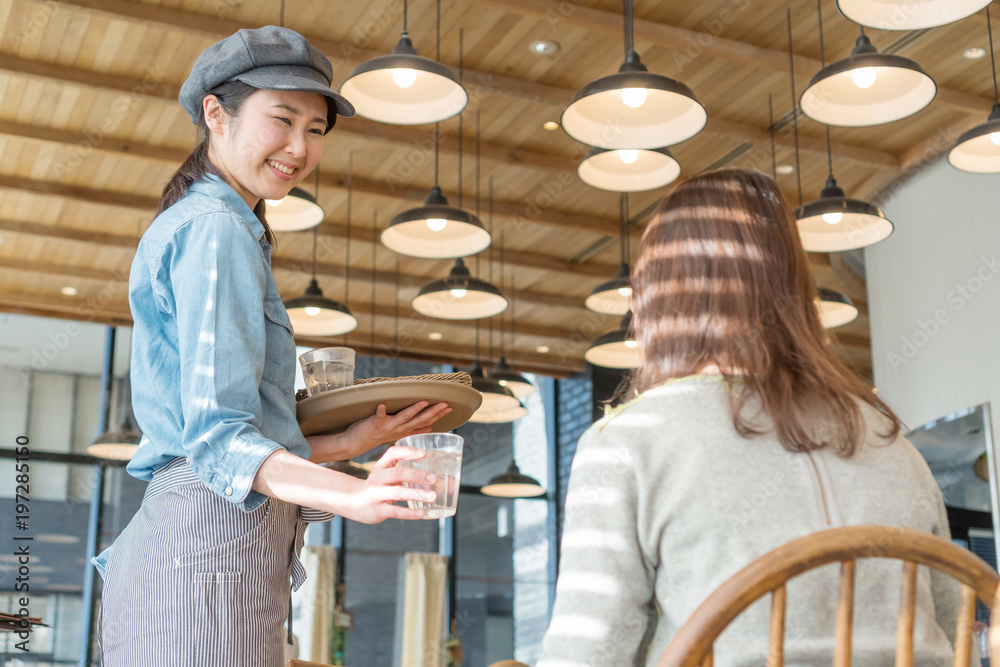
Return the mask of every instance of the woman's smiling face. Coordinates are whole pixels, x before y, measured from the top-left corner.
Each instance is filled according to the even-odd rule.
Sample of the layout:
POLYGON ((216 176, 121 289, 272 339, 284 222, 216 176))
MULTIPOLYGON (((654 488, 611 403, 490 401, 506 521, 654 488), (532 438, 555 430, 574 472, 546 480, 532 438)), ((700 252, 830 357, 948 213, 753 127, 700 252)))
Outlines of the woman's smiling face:
POLYGON ((212 95, 206 96, 204 104, 205 119, 211 133, 210 159, 252 209, 260 199, 280 200, 317 166, 321 158, 328 110, 325 98, 315 92, 258 90, 248 97, 237 117, 229 118, 212 95))

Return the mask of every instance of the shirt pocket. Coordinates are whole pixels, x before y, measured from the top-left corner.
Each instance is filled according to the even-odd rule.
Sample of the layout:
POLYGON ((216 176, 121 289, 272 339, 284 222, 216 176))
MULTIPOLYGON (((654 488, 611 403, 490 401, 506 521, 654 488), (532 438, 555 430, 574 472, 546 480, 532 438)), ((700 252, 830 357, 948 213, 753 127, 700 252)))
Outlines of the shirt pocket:
POLYGON ((262 379, 279 388, 285 395, 289 395, 293 390, 295 375, 295 348, 292 326, 287 312, 278 295, 265 296, 264 304, 266 349, 262 379))

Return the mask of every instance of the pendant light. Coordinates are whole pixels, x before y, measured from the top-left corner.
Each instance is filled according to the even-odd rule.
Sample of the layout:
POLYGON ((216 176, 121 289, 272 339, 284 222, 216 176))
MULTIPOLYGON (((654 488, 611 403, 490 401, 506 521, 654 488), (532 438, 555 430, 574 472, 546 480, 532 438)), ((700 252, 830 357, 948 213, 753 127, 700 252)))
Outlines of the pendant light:
POLYGON ((953 166, 961 170, 974 173, 1000 173, 1000 97, 998 93, 992 32, 989 8, 987 7, 987 19, 990 47, 990 54, 994 88, 994 106, 986 122, 971 129, 960 136, 954 148, 949 152, 948 159, 953 166))
POLYGON ((643 361, 642 349, 632 329, 632 314, 630 310, 623 318, 619 329, 605 334, 596 339, 585 353, 585 360, 594 365, 618 369, 636 368, 642 365, 643 361))
POLYGON ((516 463, 512 460, 511 464, 505 473, 492 477, 487 485, 480 489, 483 494, 494 497, 513 498, 526 498, 544 495, 546 491, 536 479, 521 473, 516 463))
POLYGON ((416 125, 440 122, 461 112, 468 103, 468 94, 449 68, 439 63, 440 57, 440 0, 437 3, 437 61, 417 55, 407 31, 408 5, 403 1, 403 29, 399 43, 391 54, 374 58, 359 65, 338 91, 351 102, 359 115, 380 122, 402 125, 416 125))
MULTIPOLYGON (((491 375, 499 381, 501 385, 507 387, 519 400, 537 391, 535 385, 525 376, 510 367, 503 352, 503 331, 501 327, 501 357, 491 373, 491 375)), ((515 276, 511 275, 511 354, 512 362, 515 351, 516 335, 516 299, 515 276)))
MULTIPOLYGON (((804 206, 801 202, 801 179, 799 175, 800 202, 795 214, 798 229, 803 247, 807 252, 838 252, 870 246, 887 238, 893 233, 894 226, 885 216, 879 207, 864 200, 847 197, 845 191, 838 185, 833 172, 830 126, 826 125, 826 134, 828 165, 828 178, 818 200, 804 206)), ((817 0, 819 16, 821 61, 825 66, 825 56, 821 7, 821 0, 817 0)), ((790 63, 793 58, 792 39, 789 20, 789 51, 790 63)), ((793 105, 795 100, 794 87, 794 69, 792 69, 791 81, 793 105)), ((797 113, 793 110, 794 121, 797 129, 797 113)))
POLYGON ((450 206, 439 185, 438 175, 439 167, 439 128, 435 126, 435 151, 434 174, 435 182, 423 206, 407 210, 395 216, 381 235, 381 241, 390 250, 407 256, 423 258, 453 258, 474 255, 488 248, 491 242, 490 236, 477 216, 458 208, 450 206))
POLYGON ((285 197, 279 200, 266 200, 266 219, 272 230, 285 232, 306 230, 318 226, 325 217, 325 212, 317 202, 317 197, 299 187, 293 187, 285 197))
POLYGON ((649 72, 634 49, 632 0, 623 0, 625 60, 616 74, 597 79, 583 87, 562 114, 560 124, 569 136, 588 145, 611 149, 654 149, 679 143, 692 137, 702 130, 707 121, 707 113, 688 86, 674 79, 649 72))
POLYGON ((634 192, 650 190, 666 186, 675 180, 680 174, 682 168, 667 148, 647 149, 624 149, 612 150, 593 148, 578 167, 578 174, 582 181, 595 188, 618 192, 634 192))
MULTIPOLYGON (((316 257, 318 241, 318 227, 314 227, 312 278, 303 295, 284 302, 294 331, 297 335, 322 336, 335 336, 352 332, 357 326, 358 322, 346 305, 325 297, 316 280, 316 257)), ((353 171, 353 153, 349 158, 348 184, 347 223, 349 231, 351 223, 353 171)), ((345 271, 349 272, 350 246, 349 237, 346 246, 345 271)), ((345 294, 349 276, 348 272, 345 276, 345 294)))
POLYGON ((104 387, 101 425, 106 429, 86 450, 92 456, 109 460, 127 461, 132 459, 137 451, 142 437, 141 432, 135 424, 131 408, 131 400, 130 381, 127 375, 119 384, 119 396, 117 413, 121 420, 117 428, 110 428, 111 407, 116 331, 114 327, 108 327, 106 346, 105 350, 106 362, 102 380, 104 387))
MULTIPOLYGON (((447 278, 430 283, 421 289, 411 304, 415 311, 429 317, 451 320, 470 320, 492 317, 505 311, 508 305, 508 301, 495 286, 488 282, 472 276, 462 258, 457 258, 447 278)), ((477 193, 477 214, 479 209, 478 198, 478 177, 480 161, 479 126, 479 114, 477 110, 477 145, 476 149, 477 193)))
MULTIPOLYGON (((267 222, 272 231, 303 231, 319 225, 325 217, 325 212, 317 202, 319 195, 319 181, 318 177, 319 165, 316 169, 316 192, 314 196, 301 187, 293 187, 281 200, 265 200, 267 222)), ((284 16, 285 4, 283 0, 280 4, 279 26, 284 27, 284 16)))
POLYGON ((916 62, 897 55, 882 54, 873 46, 861 26, 861 33, 849 57, 822 68, 813 78, 801 97, 800 106, 805 114, 819 123, 848 127, 860 127, 884 124, 913 115, 928 106, 937 94, 937 84, 916 62))
POLYGON ((859 310, 847 295, 835 290, 819 287, 817 305, 822 325, 826 329, 839 327, 854 321, 859 315, 859 310))
POLYGON ((630 256, 628 222, 628 206, 627 195, 623 193, 620 199, 620 250, 621 266, 615 278, 596 286, 585 301, 585 306, 591 311, 603 314, 618 316, 624 315, 630 310, 632 290, 631 286, 629 260, 630 256))
POLYGON ((990 4, 991 0, 920 0, 916 2, 893 0, 837 0, 837 7, 843 15, 853 22, 872 28, 887 30, 918 30, 942 26, 969 17, 990 4))

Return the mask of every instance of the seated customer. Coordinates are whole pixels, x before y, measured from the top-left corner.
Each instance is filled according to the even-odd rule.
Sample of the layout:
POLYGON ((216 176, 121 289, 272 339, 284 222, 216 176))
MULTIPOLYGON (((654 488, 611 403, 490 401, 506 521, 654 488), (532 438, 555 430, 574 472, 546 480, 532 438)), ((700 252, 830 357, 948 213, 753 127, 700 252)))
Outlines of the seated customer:
MULTIPOLYGON (((838 360, 818 319, 815 289, 790 208, 773 179, 756 171, 732 169, 703 174, 678 186, 658 207, 644 236, 632 279, 637 336, 645 350, 645 362, 632 379, 637 398, 592 426, 579 442, 569 482, 555 608, 538 667, 605 667, 655 665, 679 628, 718 586, 752 561, 783 544, 813 532, 846 525, 877 524, 950 537, 941 494, 922 456, 900 435, 901 424, 896 414, 838 360)), ((789 582, 785 665, 830 665, 833 657, 838 567, 833 564, 789 582)), ((900 562, 874 559, 857 562, 853 665, 893 664, 900 581, 900 562)), ((957 583, 920 567, 916 616, 916 664, 950 664, 958 602, 957 583)), ((737 619, 715 644, 715 666, 764 665, 767 656, 769 600, 766 596, 737 619)))

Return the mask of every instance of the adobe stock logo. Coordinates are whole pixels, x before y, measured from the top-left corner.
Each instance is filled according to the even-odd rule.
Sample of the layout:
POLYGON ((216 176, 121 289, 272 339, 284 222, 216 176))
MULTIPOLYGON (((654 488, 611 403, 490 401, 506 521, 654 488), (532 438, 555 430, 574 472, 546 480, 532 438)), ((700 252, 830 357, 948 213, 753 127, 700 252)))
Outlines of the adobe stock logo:
POLYGON ((952 313, 960 311, 984 288, 985 284, 1000 272, 1000 262, 994 254, 991 258, 983 256, 976 271, 963 282, 959 283, 947 293, 946 300, 952 306, 951 310, 939 307, 928 320, 917 320, 917 330, 908 336, 902 336, 899 348, 886 354, 893 372, 914 359, 922 348, 926 347, 935 336, 951 321, 952 313))

